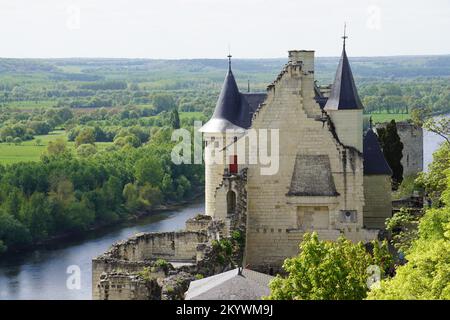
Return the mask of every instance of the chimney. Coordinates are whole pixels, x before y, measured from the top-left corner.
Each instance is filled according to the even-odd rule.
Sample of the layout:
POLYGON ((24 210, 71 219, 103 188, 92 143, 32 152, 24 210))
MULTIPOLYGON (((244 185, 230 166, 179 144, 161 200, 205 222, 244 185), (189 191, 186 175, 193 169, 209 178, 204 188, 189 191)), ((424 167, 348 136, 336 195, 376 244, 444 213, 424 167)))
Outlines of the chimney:
POLYGON ((301 62, 303 66, 303 70, 306 72, 314 72, 314 50, 290 50, 289 53, 289 62, 295 63, 299 63, 301 62))

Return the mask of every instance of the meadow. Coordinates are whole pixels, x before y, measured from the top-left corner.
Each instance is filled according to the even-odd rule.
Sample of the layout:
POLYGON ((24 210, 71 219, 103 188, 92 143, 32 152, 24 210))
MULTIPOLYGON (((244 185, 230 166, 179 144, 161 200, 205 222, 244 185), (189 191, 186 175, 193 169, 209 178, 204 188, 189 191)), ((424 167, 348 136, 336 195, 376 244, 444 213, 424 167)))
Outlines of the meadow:
POLYGON ((368 114, 364 116, 371 117, 374 124, 375 123, 379 123, 388 122, 392 120, 392 119, 398 122, 402 121, 406 121, 410 119, 410 114, 408 113, 399 113, 395 114, 391 113, 371 113, 373 114, 368 114))
MULTIPOLYGON (((67 141, 67 135, 64 130, 55 130, 46 135, 37 135, 33 140, 25 141, 19 144, 9 143, 0 143, 0 164, 10 164, 19 162, 34 161, 39 161, 42 154, 46 152, 47 146, 50 141, 54 141, 61 138, 67 142, 68 149, 75 150, 75 145, 73 141, 67 141)), ((98 151, 104 149, 109 145, 114 144, 111 142, 95 142, 98 151)))

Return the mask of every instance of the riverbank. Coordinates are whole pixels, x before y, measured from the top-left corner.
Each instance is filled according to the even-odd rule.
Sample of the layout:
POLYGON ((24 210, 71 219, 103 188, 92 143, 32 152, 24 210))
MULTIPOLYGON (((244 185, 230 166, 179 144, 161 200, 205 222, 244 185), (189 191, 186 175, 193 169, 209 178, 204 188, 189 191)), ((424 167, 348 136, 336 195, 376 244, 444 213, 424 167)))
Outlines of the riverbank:
POLYGON ((62 242, 73 241, 80 239, 89 235, 115 226, 119 226, 131 221, 138 222, 141 220, 150 216, 170 211, 175 211, 181 209, 186 206, 193 204, 202 199, 204 195, 204 190, 196 191, 192 196, 185 200, 175 203, 162 204, 146 210, 142 210, 121 219, 116 220, 110 223, 103 223, 95 224, 87 230, 81 231, 66 232, 61 234, 55 235, 46 239, 26 246, 27 247, 10 248, 5 252, 0 255, 0 257, 8 257, 18 255, 62 242))
POLYGON ((38 249, 7 257, 0 258, 0 299, 16 300, 21 299, 49 299, 68 300, 91 299, 92 287, 92 259, 105 252, 116 242, 128 239, 139 233, 166 232, 181 230, 185 227, 185 221, 204 211, 204 202, 202 198, 192 201, 196 203, 183 206, 176 210, 165 210, 145 216, 136 220, 126 221, 119 225, 103 228, 94 232, 90 232, 77 239, 69 239, 38 248, 38 249), (74 288, 65 286, 75 269, 80 276, 80 288, 74 288))

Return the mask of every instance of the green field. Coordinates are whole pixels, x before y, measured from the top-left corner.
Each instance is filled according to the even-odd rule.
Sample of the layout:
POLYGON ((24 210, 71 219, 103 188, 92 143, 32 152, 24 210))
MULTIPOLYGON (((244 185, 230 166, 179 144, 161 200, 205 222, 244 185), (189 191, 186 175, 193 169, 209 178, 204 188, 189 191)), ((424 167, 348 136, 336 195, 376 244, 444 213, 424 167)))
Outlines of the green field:
MULTIPOLYGON (((48 143, 57 139, 62 138, 67 141, 66 131, 62 130, 56 130, 46 135, 39 135, 35 137, 35 139, 23 142, 19 145, 10 144, 6 143, 0 143, 0 164, 8 164, 20 162, 25 161, 38 161, 42 155, 46 150, 48 143), (38 139, 39 141, 39 145, 37 145, 38 139)), ((111 142, 97 142, 96 145, 98 150, 101 150, 112 144, 111 142)), ((74 142, 67 142, 68 148, 74 149, 74 142)))
POLYGON ((371 116, 374 123, 379 123, 388 122, 392 120, 393 118, 396 122, 405 121, 409 119, 410 119, 410 114, 404 114, 406 113, 399 114, 389 113, 391 114, 385 113, 375 113, 371 114, 366 114, 365 117, 369 117, 371 116))

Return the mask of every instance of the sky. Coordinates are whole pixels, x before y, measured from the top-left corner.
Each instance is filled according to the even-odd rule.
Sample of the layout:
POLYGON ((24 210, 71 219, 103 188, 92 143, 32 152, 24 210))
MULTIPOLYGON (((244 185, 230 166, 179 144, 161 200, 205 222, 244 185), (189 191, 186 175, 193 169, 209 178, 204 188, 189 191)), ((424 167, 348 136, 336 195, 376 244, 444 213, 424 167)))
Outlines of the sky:
POLYGON ((235 58, 277 58, 287 56, 287 51, 293 49, 315 50, 317 56, 340 56, 344 21, 347 25, 347 51, 350 56, 370 56, 450 54, 450 0, 243 0, 11 0, 0 0, 0 57, 25 58, 96 57, 135 58, 225 58, 229 49, 235 58))

